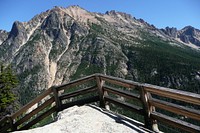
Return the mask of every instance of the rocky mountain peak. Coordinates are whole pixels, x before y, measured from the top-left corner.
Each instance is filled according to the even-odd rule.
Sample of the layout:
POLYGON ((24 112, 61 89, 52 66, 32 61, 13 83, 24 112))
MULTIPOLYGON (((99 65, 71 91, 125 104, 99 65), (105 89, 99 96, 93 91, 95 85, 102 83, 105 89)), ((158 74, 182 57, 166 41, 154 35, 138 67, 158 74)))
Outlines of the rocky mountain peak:
POLYGON ((71 10, 76 11, 80 10, 78 11, 82 10, 86 11, 86 10, 82 8, 78 5, 71 5, 73 6, 69 6, 65 8, 65 7, 58 6, 54 6, 54 8, 50 10, 50 12, 61 11, 70 10, 73 11, 71 10))
POLYGON ((193 28, 195 27, 189 26, 185 26, 187 27, 182 28, 184 29, 178 30, 176 28, 172 27, 173 28, 167 27, 165 29, 161 29, 162 32, 164 32, 164 34, 172 38, 173 39, 178 40, 178 41, 183 43, 193 48, 199 49, 200 45, 200 30, 193 28))
POLYGON ((9 33, 5 30, 0 30, 0 34, 6 34, 9 33))
POLYGON ((15 21, 13 25, 10 33, 8 38, 12 38, 13 36, 13 38, 19 36, 17 35, 22 35, 23 33, 24 31, 25 33, 25 29, 24 24, 18 21, 15 21))
POLYGON ((200 31, 200 30, 193 28, 195 27, 189 26, 187 26, 183 28, 180 32, 181 32, 186 35, 190 35, 195 36, 199 35, 200 31))
POLYGON ((196 46, 200 46, 200 30, 193 28, 195 27, 189 26, 187 26, 185 27, 179 31, 179 36, 180 40, 184 42, 185 43, 195 44, 196 46))
POLYGON ((171 37, 176 38, 177 36, 177 32, 178 32, 177 28, 171 27, 173 28, 167 27, 165 29, 161 29, 165 34, 171 37))
POLYGON ((78 10, 86 10, 84 9, 78 5, 70 5, 72 6, 68 6, 67 9, 78 10))
POLYGON ((192 26, 188 25, 189 26, 185 26, 182 30, 192 29, 196 29, 192 26))
POLYGON ((75 20, 80 22, 83 23, 87 23, 89 21, 94 23, 98 23, 97 19, 96 19, 94 14, 76 5, 72 6, 70 6, 66 8, 60 7, 55 7, 55 8, 51 10, 51 12, 55 12, 56 11, 60 13, 62 17, 63 16, 67 16, 65 15, 69 16, 75 20))
POLYGON ((112 11, 106 11, 106 13, 105 14, 114 16, 118 14, 117 13, 115 10, 110 10, 112 11))
POLYGON ((125 12, 120 12, 113 10, 109 11, 108 10, 105 14, 110 16, 119 17, 119 15, 127 20, 129 20, 133 18, 131 14, 123 13, 125 12))
MULTIPOLYGON (((143 81, 142 77, 147 77, 148 71, 152 76, 149 64, 152 64, 152 69, 153 73, 158 73, 162 70, 152 63, 157 57, 165 63, 163 66, 168 65, 164 61, 167 56, 155 57, 153 56, 161 53, 145 55, 150 50, 154 50, 153 46, 159 47, 162 52, 169 54, 162 49, 163 44, 171 49, 173 49, 167 40, 181 47, 184 46, 179 42, 184 42, 190 44, 192 43, 200 46, 199 41, 199 30, 192 30, 192 28, 186 28, 181 32, 175 28, 168 28, 160 30, 141 19, 136 19, 130 15, 125 13, 119 12, 113 10, 105 13, 107 14, 93 13, 85 10, 78 6, 71 6, 66 8, 60 7, 55 7, 42 13, 37 15, 29 21, 23 23, 16 21, 13 25, 12 30, 9 32, 0 31, 0 61, 6 64, 12 64, 20 79, 19 93, 27 98, 22 104, 27 102, 32 99, 34 95, 38 94, 38 91, 46 89, 54 85, 58 85, 80 77, 98 72, 123 78, 129 77, 134 80, 143 81), (145 71, 141 71, 140 66, 149 66, 145 71), (191 30, 193 34, 190 36, 187 30, 191 30), (145 54, 140 51, 146 50, 145 54), (34 93, 32 90, 38 90, 34 93), (31 92, 29 96, 27 92, 31 92)), ((168 84, 172 79, 164 75, 163 81, 159 82, 168 84)), ((154 81, 160 80, 159 78, 154 81)), ((155 53, 160 50, 156 50, 155 53)), ((180 64, 186 64, 185 62, 180 64)))

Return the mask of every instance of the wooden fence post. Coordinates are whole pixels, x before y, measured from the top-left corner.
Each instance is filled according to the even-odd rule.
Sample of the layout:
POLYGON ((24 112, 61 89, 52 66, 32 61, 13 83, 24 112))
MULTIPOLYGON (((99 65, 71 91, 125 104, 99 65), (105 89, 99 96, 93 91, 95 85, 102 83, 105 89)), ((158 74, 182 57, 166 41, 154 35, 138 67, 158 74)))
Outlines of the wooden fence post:
POLYGON ((95 76, 97 83, 98 90, 100 101, 100 106, 101 108, 105 108, 105 105, 104 94, 102 86, 103 86, 103 82, 100 78, 99 75, 95 75, 95 76))
POLYGON ((9 122, 11 129, 11 131, 16 131, 17 129, 17 128, 14 124, 12 117, 9 115, 7 116, 6 116, 9 122))
MULTIPOLYGON (((10 127, 11 131, 16 131, 17 129, 17 127, 15 127, 12 117, 10 115, 6 115, 6 119, 8 119, 5 121, 9 122, 9 127, 10 125, 9 129, 10 127)), ((7 132, 7 131, 6 130, 6 132, 7 132)))
MULTIPOLYGON (((110 107, 108 103, 109 102, 105 102, 105 109, 106 109, 110 111, 110 107)), ((108 96, 108 92, 106 91, 104 91, 104 96, 108 96)))
POLYGON ((149 103, 149 99, 151 98, 151 94, 147 92, 144 88, 145 87, 140 86, 139 89, 140 87, 140 92, 141 98, 143 105, 144 113, 145 127, 156 132, 159 132, 158 125, 157 126, 157 121, 151 118, 151 116, 150 116, 153 111, 155 111, 155 107, 151 106, 149 103))
POLYGON ((61 111, 62 106, 61 108, 61 102, 58 95, 58 91, 55 86, 52 86, 52 89, 55 100, 57 112, 61 111))

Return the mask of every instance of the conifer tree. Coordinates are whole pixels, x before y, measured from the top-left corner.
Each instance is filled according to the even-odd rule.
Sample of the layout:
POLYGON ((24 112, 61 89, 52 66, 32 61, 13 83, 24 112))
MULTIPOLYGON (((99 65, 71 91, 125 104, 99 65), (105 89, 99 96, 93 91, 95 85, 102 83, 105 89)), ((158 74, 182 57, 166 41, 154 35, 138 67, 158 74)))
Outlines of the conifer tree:
POLYGON ((1 63, 0 65, 0 117, 4 117, 2 116, 5 115, 10 112, 12 112, 8 109, 11 108, 14 106, 14 103, 16 99, 16 97, 13 91, 13 89, 17 86, 18 82, 17 78, 12 71, 11 66, 8 66, 6 69, 1 63))

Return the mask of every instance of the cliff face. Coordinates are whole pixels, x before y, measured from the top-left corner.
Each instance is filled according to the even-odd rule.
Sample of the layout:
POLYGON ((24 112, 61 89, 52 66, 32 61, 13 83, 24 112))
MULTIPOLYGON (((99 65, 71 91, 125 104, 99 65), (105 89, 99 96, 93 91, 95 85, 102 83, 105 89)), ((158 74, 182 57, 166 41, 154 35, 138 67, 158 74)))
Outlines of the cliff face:
POLYGON ((9 33, 3 30, 0 30, 0 46, 7 38, 9 33))
POLYGON ((111 11, 104 14, 89 12, 77 6, 72 6, 67 8, 57 7, 37 15, 28 22, 14 22, 12 29, 9 33, 0 31, 0 61, 10 65, 11 63, 19 78, 20 84, 18 88, 20 96, 20 103, 25 104, 43 90, 48 88, 54 85, 58 85, 83 76, 98 72, 123 78, 127 78, 135 81, 144 82, 200 93, 199 87, 199 83, 200 59, 199 61, 200 54, 198 50, 199 44, 199 31, 195 30, 191 32, 186 29, 179 31, 171 29, 161 30, 141 19, 137 19, 126 13, 111 11), (183 34, 188 38, 189 42, 181 40, 183 34), (195 49, 191 49, 189 44, 195 45, 195 49), (181 38, 178 41, 177 37, 181 38))
POLYGON ((170 37, 172 37, 172 38, 184 43, 187 45, 191 46, 192 48, 192 46, 196 48, 199 48, 200 44, 200 31, 199 29, 195 29, 195 28, 191 26, 187 26, 182 29, 180 30, 175 29, 177 28, 172 28, 166 27, 165 29, 161 29, 161 31, 162 31, 167 35, 170 37), (195 47, 196 46, 198 47, 195 47))

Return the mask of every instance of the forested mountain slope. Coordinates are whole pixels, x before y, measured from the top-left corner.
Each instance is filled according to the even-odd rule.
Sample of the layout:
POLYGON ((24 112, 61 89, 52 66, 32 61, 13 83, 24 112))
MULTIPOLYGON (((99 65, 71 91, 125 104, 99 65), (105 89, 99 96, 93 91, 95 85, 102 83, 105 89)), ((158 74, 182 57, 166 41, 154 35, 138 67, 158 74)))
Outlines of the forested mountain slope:
POLYGON ((11 64, 18 76, 20 83, 18 90, 20 98, 19 101, 24 104, 31 100, 42 91, 54 85, 58 85, 80 77, 94 73, 100 73, 152 84, 169 87, 176 89, 180 89, 197 93, 200 93, 200 57, 199 46, 200 34, 199 30, 189 26, 179 31, 172 28, 158 29, 154 26, 149 24, 141 19, 137 19, 128 14, 120 12, 112 11, 106 12, 105 14, 89 12, 77 6, 71 6, 67 8, 57 7, 35 16, 34 18, 27 22, 14 22, 11 32, 0 31, 0 61, 7 65, 11 64))

